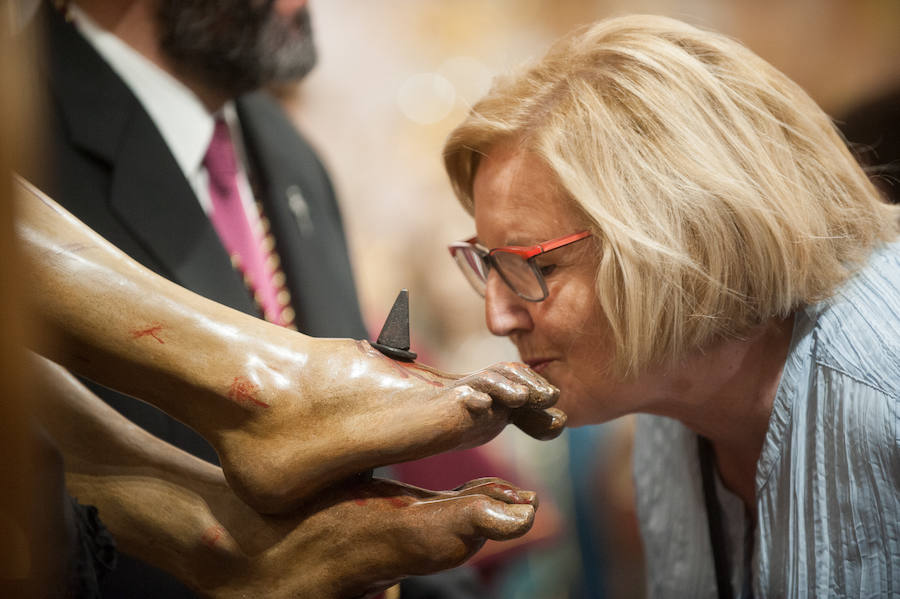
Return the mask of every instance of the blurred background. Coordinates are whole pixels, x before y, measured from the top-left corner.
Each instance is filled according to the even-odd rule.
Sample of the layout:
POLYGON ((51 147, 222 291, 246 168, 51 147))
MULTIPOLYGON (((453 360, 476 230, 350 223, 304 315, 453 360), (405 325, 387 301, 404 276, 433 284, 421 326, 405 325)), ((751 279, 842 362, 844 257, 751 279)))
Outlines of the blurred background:
MULTIPOLYGON (((347 230, 361 303, 371 336, 375 337, 400 287, 410 290, 412 347, 422 361, 451 372, 469 372, 517 356, 513 345, 486 332, 482 303, 451 262, 445 245, 474 233, 472 220, 455 201, 444 174, 440 154, 444 139, 488 87, 494 75, 542 55, 553 40, 576 26, 629 11, 668 15, 734 36, 803 86, 876 164, 891 159, 886 131, 896 132, 900 116, 900 0, 379 0, 312 0, 311 8, 320 56, 319 67, 299 85, 276 90, 288 112, 324 158, 337 188, 347 230)), ((640 544, 634 515, 629 454, 632 422, 624 419, 598 426, 569 430, 559 440, 537 443, 511 427, 481 452, 439 457, 394 469, 391 475, 425 486, 452 486, 479 475, 503 475, 519 485, 539 490, 542 502, 533 530, 520 542, 487 545, 475 561, 497 599, 578 599, 643 597, 644 593, 640 544)), ((14 64, 16 59, 4 48, 0 58, 14 64)), ((24 496, 6 494, 6 501, 24 501, 24 496)), ((17 439, 4 433, 0 438, 10 444, 17 439)))
MULTIPOLYGON (((473 220, 456 204, 442 168, 441 149, 445 137, 489 86, 492 76, 529 59, 539 58, 554 39, 578 25, 626 12, 644 12, 668 15, 736 37, 803 86, 841 125, 900 86, 900 0, 515 0, 327 0, 310 4, 321 57, 318 68, 301 85, 278 91, 293 118, 322 154, 334 179, 342 205, 364 314, 372 336, 376 335, 400 287, 410 289, 412 348, 422 360, 444 370, 466 372, 518 356, 509 341, 492 337, 484 327, 482 301, 469 288, 447 254, 446 244, 473 234, 473 220)), ((629 445, 630 422, 624 421, 569 431, 559 440, 541 444, 510 428, 488 446, 488 453, 507 465, 505 473, 524 486, 538 488, 548 508, 540 510, 530 543, 498 556, 489 548, 482 566, 499 598, 642 597, 643 590, 640 548, 632 508, 629 445)), ((449 467, 440 462, 428 466, 431 470, 449 467)), ((875 139, 856 140, 877 146, 875 139)))

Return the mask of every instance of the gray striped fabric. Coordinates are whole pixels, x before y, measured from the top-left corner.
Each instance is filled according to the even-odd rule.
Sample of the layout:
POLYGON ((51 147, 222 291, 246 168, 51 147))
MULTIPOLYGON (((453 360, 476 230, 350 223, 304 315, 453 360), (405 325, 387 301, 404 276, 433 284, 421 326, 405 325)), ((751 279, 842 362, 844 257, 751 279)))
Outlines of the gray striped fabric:
MULTIPOLYGON (((900 241, 875 251, 868 263, 832 299, 797 313, 792 344, 776 397, 756 475, 758 525, 753 532, 751 570, 743 572, 745 537, 750 531, 741 502, 718 482, 732 564, 732 588, 740 589, 750 582, 756 597, 900 597, 900 241)), ((634 465, 638 512, 645 549, 649 597, 715 597, 715 583, 694 433, 675 420, 640 414, 635 440, 634 465)))

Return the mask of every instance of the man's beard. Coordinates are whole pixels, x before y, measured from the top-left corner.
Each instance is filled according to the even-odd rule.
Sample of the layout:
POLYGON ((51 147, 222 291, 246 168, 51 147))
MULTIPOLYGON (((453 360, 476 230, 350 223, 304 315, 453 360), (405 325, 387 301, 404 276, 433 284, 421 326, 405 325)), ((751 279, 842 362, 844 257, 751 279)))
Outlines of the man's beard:
POLYGON ((308 11, 305 7, 298 11, 290 21, 272 11, 273 0, 159 0, 160 43, 163 50, 183 70, 214 90, 232 97, 272 84, 293 82, 302 78, 315 66, 316 54, 308 11))

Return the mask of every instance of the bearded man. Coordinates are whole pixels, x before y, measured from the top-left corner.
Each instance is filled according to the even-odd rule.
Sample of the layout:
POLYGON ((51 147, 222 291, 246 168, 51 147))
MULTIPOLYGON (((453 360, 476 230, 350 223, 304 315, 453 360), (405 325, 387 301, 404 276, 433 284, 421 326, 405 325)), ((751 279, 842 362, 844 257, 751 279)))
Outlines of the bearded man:
MULTIPOLYGON (((47 44, 41 72, 47 88, 46 158, 41 170, 25 175, 83 222, 145 266, 184 287, 220 303, 315 336, 367 338, 357 301, 341 218, 330 180, 314 152, 263 87, 295 81, 307 74, 317 60, 305 0, 82 0, 44 5, 35 21, 47 44)), ((87 383, 103 399, 146 431, 215 464, 216 454, 199 435, 164 413, 131 398, 87 383)), ((122 554, 117 568, 104 582, 104 596, 193 597, 175 578, 122 554)))

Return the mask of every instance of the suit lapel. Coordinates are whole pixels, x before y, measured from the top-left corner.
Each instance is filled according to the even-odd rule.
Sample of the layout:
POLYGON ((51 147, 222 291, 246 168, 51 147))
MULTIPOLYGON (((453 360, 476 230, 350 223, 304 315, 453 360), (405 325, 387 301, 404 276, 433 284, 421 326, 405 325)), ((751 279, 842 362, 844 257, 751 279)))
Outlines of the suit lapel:
POLYGON ((209 220, 203 212, 192 190, 149 117, 141 113, 130 122, 131 131, 125 136, 117 154, 110 193, 111 208, 133 234, 164 267, 172 280, 203 296, 254 315, 256 311, 240 276, 231 266, 230 259, 209 220))
POLYGON ((364 338, 366 334, 359 311, 341 220, 330 182, 319 160, 275 101, 264 93, 256 93, 240 98, 237 107, 249 158, 258 186, 259 197, 269 218, 290 291, 300 330, 314 336, 364 338))
POLYGON ((109 208, 153 259, 154 263, 145 264, 178 284, 216 301, 252 314, 257 312, 240 277, 231 266, 229 258, 191 188, 152 121, 134 95, 81 35, 52 10, 48 10, 47 21, 50 29, 52 80, 63 120, 74 145, 108 165, 110 171, 109 208), (53 58, 67 56, 65 61, 53 58))

